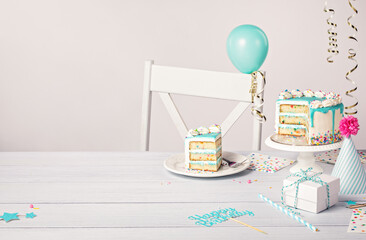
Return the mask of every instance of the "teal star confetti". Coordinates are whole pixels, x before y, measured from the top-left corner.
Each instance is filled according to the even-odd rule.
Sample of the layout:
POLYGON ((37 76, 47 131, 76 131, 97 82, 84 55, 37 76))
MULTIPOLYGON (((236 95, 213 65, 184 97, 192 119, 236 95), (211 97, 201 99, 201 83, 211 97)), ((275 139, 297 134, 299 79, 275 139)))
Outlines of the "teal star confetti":
POLYGON ((350 205, 356 205, 357 203, 353 201, 347 201, 347 204, 350 205))
POLYGON ((16 215, 19 213, 8 213, 4 212, 2 216, 0 216, 0 219, 2 219, 6 222, 8 222, 14 220, 19 220, 19 217, 16 215))
POLYGON ((30 213, 26 213, 26 218, 33 218, 37 216, 38 215, 36 215, 32 212, 30 213))

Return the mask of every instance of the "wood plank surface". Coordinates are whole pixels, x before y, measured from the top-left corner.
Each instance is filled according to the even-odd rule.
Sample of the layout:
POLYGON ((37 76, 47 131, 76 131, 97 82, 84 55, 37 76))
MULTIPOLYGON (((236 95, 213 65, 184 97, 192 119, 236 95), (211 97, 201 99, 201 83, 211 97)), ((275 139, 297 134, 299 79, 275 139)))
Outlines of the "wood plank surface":
MULTIPOLYGON (((258 193, 262 193, 276 202, 280 202, 280 192, 282 181, 289 173, 287 168, 273 174, 252 171, 248 170, 232 176, 208 179, 186 177, 173 174, 164 169, 163 161, 173 153, 140 152, 136 153, 87 153, 73 152, 71 153, 0 153, 0 212, 18 212, 24 214, 32 211, 38 216, 33 219, 23 219, 6 223, 0 220, 0 236, 5 236, 9 239, 171 239, 220 239, 224 238, 237 239, 309 239, 364 239, 364 235, 346 233, 352 210, 345 208, 346 203, 340 202, 335 206, 319 214, 314 214, 300 211, 304 218, 319 228, 320 233, 314 233, 271 207, 258 198, 258 193), (209 228, 196 225, 187 217, 196 214, 201 214, 228 207, 255 212, 255 217, 243 216, 240 220, 266 231, 269 235, 264 235, 234 222, 225 222, 209 228), (33 204, 40 209, 30 209, 28 204, 33 204), (250 178, 251 184, 246 183, 250 178)), ((280 152, 266 152, 267 154, 295 159, 297 154, 280 152)), ((333 166, 319 162, 327 174, 331 172, 333 166)), ((241 154, 248 155, 249 151, 241 154)))

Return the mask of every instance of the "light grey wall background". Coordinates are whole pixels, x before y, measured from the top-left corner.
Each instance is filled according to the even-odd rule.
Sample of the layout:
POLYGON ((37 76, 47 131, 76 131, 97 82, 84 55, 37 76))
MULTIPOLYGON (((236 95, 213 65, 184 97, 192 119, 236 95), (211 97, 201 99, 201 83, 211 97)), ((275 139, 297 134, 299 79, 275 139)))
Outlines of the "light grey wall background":
MULTIPOLYGON (((264 126, 263 137, 269 136, 274 130, 274 102, 281 89, 304 88, 331 90, 344 94, 346 88, 351 88, 343 76, 352 65, 347 59, 347 48, 357 46, 359 68, 352 76, 358 82, 359 118, 362 130, 355 140, 358 147, 366 148, 365 128, 366 124, 366 85, 365 81, 366 67, 366 1, 356 1, 360 14, 354 19, 359 28, 359 44, 355 45, 345 37, 351 32, 345 20, 352 13, 347 1, 327 1, 335 8, 341 52, 333 65, 326 63, 327 35, 326 15, 323 11, 324 1, 318 0, 301 1, 297 0, 225 0, 153 0, 118 1, 114 0, 31 0, 7 1, 1 0, 0 8, 0 151, 138 151, 144 59, 153 59, 159 64, 221 71, 236 72, 226 55, 225 44, 227 36, 234 27, 241 24, 256 24, 266 32, 270 43, 270 50, 262 69, 266 71, 268 80, 265 109, 268 121, 264 126)), ((190 127, 220 123, 231 110, 236 103, 191 97, 176 96, 175 100, 190 127)), ((152 151, 183 151, 182 142, 159 98, 153 96, 152 151)), ((248 111, 237 123, 225 140, 225 148, 232 150, 250 149, 252 117, 248 111)))

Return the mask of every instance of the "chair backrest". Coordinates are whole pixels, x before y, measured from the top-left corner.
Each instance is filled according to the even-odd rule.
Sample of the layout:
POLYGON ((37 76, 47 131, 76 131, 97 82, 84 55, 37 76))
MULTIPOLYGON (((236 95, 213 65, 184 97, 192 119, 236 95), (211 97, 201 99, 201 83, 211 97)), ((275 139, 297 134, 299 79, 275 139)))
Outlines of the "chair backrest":
MULTIPOLYGON (((145 61, 145 69, 143 93, 142 110, 141 143, 140 150, 145 151, 149 151, 150 127, 152 92, 157 92, 160 96, 164 104, 183 139, 187 133, 188 129, 173 101, 170 94, 178 94, 212 98, 239 101, 237 105, 227 117, 221 125, 223 137, 243 113, 252 103, 252 96, 249 91, 251 87, 251 74, 218 72, 202 70, 155 65, 152 60, 145 61)), ((253 131, 252 150, 260 150, 261 146, 261 140, 262 124, 253 117, 254 124, 253 131)), ((258 81, 258 89, 262 88, 261 81, 258 81)))

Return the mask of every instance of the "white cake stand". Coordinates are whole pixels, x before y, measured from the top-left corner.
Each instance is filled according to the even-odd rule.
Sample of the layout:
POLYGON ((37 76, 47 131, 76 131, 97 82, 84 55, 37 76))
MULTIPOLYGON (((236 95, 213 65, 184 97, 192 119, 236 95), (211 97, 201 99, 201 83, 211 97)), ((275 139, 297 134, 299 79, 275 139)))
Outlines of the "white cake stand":
POLYGON ((342 141, 336 143, 316 146, 304 145, 300 146, 280 143, 273 141, 269 136, 265 141, 266 145, 272 148, 280 150, 294 152, 299 152, 297 159, 297 163, 290 170, 291 173, 299 172, 301 169, 306 171, 309 167, 313 167, 313 172, 323 172, 323 169, 318 165, 315 162, 314 152, 318 152, 332 150, 340 148, 342 145, 342 141))

